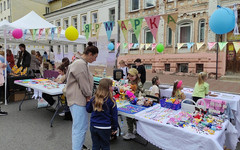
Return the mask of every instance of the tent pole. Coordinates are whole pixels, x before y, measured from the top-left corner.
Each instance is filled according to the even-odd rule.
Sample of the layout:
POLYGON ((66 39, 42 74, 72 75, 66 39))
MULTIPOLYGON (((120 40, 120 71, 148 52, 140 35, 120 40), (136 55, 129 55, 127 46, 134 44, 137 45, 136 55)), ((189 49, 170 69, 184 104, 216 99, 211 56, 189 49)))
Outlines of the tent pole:
MULTIPOLYGON (((5 105, 7 105, 7 67, 6 67, 4 71, 5 71, 5 105)), ((7 45, 6 39, 6 35, 5 33, 4 40, 4 48, 5 54, 4 52, 5 57, 4 55, 5 59, 5 65, 7 66, 7 59, 6 54, 7 56, 6 51, 6 45, 7 47, 6 43, 7 45)))

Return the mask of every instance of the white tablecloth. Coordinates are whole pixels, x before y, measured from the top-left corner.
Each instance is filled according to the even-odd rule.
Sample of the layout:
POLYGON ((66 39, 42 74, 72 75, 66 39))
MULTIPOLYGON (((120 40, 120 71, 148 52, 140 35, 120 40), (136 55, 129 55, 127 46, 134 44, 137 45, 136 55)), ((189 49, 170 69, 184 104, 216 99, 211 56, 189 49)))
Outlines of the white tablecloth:
MULTIPOLYGON (((167 119, 162 122, 152 120, 144 117, 145 112, 154 109, 166 109, 159 106, 161 105, 156 105, 152 107, 135 114, 135 118, 137 119, 137 133, 151 143, 160 148, 168 150, 177 150, 175 149, 182 150, 222 150, 225 144, 228 148, 235 149, 238 141, 237 135, 237 131, 233 125, 227 120, 223 123, 223 130, 216 131, 214 135, 208 135, 196 133, 188 130, 184 128, 176 127, 166 124, 167 119)), ((176 114, 181 111, 175 111, 176 114)))
MULTIPOLYGON (((225 93, 215 92, 211 92, 212 94, 217 95, 218 95, 217 97, 207 96, 206 97, 206 98, 213 99, 223 100, 227 102, 230 106, 232 111, 233 111, 236 122, 236 128, 238 132, 238 136, 240 137, 240 95, 237 95, 225 93)), ((161 97, 171 97, 172 91, 172 89, 162 89, 160 90, 161 94, 161 97)), ((193 89, 189 88, 185 88, 181 91, 186 95, 186 98, 188 98, 192 99, 192 95, 193 89)))

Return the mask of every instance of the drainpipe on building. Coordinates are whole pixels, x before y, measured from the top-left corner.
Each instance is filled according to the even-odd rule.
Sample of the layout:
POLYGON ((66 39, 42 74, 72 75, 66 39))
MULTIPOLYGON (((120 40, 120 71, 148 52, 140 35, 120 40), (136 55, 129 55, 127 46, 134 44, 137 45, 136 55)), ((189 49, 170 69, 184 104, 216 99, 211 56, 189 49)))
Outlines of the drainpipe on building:
MULTIPOLYGON (((118 48, 116 56, 115 64, 114 69, 117 69, 117 60, 120 52, 120 48, 118 48)), ((117 42, 120 43, 120 28, 118 24, 118 28, 117 35, 118 37, 117 42)), ((118 0, 118 20, 120 20, 120 0, 118 0)))

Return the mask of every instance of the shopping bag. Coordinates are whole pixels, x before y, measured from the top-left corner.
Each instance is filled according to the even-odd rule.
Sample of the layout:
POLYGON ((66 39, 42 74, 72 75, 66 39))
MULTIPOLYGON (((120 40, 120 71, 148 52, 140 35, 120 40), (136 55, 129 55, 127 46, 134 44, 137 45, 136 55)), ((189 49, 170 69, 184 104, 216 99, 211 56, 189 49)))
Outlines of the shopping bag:
POLYGON ((48 102, 46 101, 42 98, 38 100, 38 104, 37 108, 41 108, 46 107, 48 106, 48 102))

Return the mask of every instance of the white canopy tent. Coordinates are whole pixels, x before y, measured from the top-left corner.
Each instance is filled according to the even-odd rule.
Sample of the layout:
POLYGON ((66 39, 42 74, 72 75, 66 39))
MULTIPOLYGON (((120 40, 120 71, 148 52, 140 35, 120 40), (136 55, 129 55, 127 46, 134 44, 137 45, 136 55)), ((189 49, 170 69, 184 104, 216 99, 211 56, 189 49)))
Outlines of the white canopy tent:
MULTIPOLYGON (((7 20, 3 20, 0 24, 0 41, 4 42, 5 60, 7 60, 6 54, 7 42, 10 43, 14 43, 39 44, 48 46, 59 45, 68 45, 79 44, 83 44, 87 43, 86 40, 85 36, 79 35, 79 38, 75 41, 70 41, 65 38, 65 32, 63 29, 58 39, 57 30, 56 28, 53 40, 50 32, 46 40, 45 36, 45 32, 44 31, 40 39, 38 39, 38 32, 36 35, 36 40, 33 40, 30 32, 29 29, 41 29, 52 28, 57 27, 42 18, 32 10, 30 13, 10 24, 7 20), (17 28, 20 29, 27 29, 27 33, 25 36, 25 40, 21 39, 13 39, 15 38, 10 39, 8 33, 6 33, 10 30, 12 31, 17 28)), ((5 82, 5 105, 7 105, 6 93, 7 81, 7 80, 5 82)), ((6 80, 7 78, 7 74, 5 68, 5 78, 6 80)))

